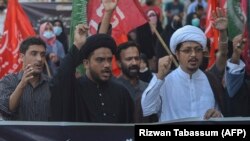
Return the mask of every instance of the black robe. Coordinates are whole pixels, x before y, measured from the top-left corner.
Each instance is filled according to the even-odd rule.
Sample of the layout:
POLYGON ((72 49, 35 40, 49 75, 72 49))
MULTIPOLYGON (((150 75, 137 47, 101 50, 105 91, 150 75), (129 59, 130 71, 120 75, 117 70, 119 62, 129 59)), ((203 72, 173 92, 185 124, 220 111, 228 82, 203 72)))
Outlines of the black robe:
POLYGON ((229 115, 227 116, 238 117, 238 116, 245 117, 249 117, 250 115, 250 79, 245 79, 241 87, 235 95, 229 99, 228 106, 228 111, 229 115))
POLYGON ((115 79, 111 79, 107 82, 101 84, 97 84, 91 81, 86 75, 79 79, 75 86, 76 90, 76 117, 77 121, 86 122, 119 123, 129 123, 133 122, 133 102, 130 96, 128 91, 121 85, 117 83, 115 79))
POLYGON ((51 94, 51 115, 49 119, 52 121, 75 121, 75 94, 74 85, 76 80, 75 75, 75 69, 80 63, 80 51, 74 46, 72 46, 69 51, 67 55, 65 56, 61 62, 56 74, 53 77, 50 84, 51 94))
POLYGON ((128 91, 122 86, 116 82, 112 79, 104 84, 98 85, 94 83, 85 76, 79 79, 75 79, 75 69, 80 63, 82 59, 81 56, 82 52, 78 50, 74 45, 65 57, 61 63, 57 73, 53 79, 51 85, 52 94, 51 99, 51 121, 72 121, 91 122, 114 123, 128 123, 133 122, 133 114, 134 108, 132 99, 131 99, 128 91), (103 96, 99 97, 100 92, 103 96))

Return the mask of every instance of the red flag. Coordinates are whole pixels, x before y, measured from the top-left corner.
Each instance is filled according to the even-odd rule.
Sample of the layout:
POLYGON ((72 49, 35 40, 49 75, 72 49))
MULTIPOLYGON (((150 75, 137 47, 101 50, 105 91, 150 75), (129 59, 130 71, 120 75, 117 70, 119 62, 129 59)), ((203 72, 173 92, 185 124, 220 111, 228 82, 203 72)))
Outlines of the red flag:
MULTIPOLYGON (((220 3, 221 8, 226 9, 227 9, 227 0, 221 0, 220 3)), ((225 12, 226 12, 226 11, 225 10, 225 12)))
MULTIPOLYGON (((120 0, 113 14, 112 21, 111 19, 112 29, 112 36, 115 40, 117 44, 119 44, 127 41, 127 36, 128 32, 137 27, 146 23, 147 21, 143 13, 140 5, 138 1, 139 0, 120 0)), ((95 34, 97 30, 98 26, 98 25, 101 21, 104 13, 104 7, 101 2, 100 0, 92 0, 88 2, 88 11, 87 9, 89 28, 90 26, 90 32, 91 34, 95 34)), ((120 74, 120 72, 118 68, 114 59, 113 60, 112 66, 114 75, 116 76, 120 74)))
POLYGON ((212 24, 214 20, 213 20, 212 16, 212 12, 215 11, 216 11, 216 7, 220 6, 219 5, 217 0, 208 0, 208 8, 207 12, 206 27, 205 33, 208 39, 209 37, 210 41, 210 58, 208 66, 208 68, 212 66, 215 62, 215 52, 218 47, 218 42, 219 34, 218 30, 212 27, 212 24))
MULTIPOLYGON (((114 58, 113 56, 112 63, 112 67, 113 73, 115 76, 119 76, 120 74, 120 70, 116 62, 115 56, 114 58)), ((127 41, 128 41, 127 36, 128 35, 122 34, 121 34, 119 38, 116 38, 116 42, 118 45, 127 41)))
POLYGON ((247 11, 248 7, 247 6, 248 3, 247 0, 241 0, 241 6, 240 6, 243 12, 243 14, 245 17, 246 19, 247 11))
MULTIPOLYGON (((115 11, 114 10, 113 16, 111 21, 112 27, 112 35, 115 39, 116 41, 124 35, 127 35, 128 32, 137 27, 146 23, 147 21, 141 9, 141 7, 137 0, 120 0, 118 4, 115 11)), ((104 10, 104 6, 102 5, 100 0, 92 0, 88 2, 88 20, 91 34, 95 34, 97 30, 98 25, 101 21, 103 15, 104 10)))
MULTIPOLYGON (((242 55, 244 61, 246 65, 246 72, 249 77, 250 75, 250 42, 249 44, 250 38, 249 34, 250 30, 250 21, 248 20, 244 20, 246 21, 245 25, 246 24, 244 31, 244 37, 248 38, 247 39, 247 41, 243 50, 242 55)), ((250 2, 247 0, 242 0, 241 2, 241 6, 243 13, 243 14, 245 18, 243 19, 250 19, 250 13, 249 9, 250 11, 250 2)))
POLYGON ((9 1, 8 2, 7 13, 4 27, 4 31, 0 47, 0 78, 4 76, 5 74, 19 71, 22 67, 19 60, 19 46, 22 40, 28 37, 28 36, 35 35, 35 33, 28 18, 20 5, 17 0, 11 0, 9 1))

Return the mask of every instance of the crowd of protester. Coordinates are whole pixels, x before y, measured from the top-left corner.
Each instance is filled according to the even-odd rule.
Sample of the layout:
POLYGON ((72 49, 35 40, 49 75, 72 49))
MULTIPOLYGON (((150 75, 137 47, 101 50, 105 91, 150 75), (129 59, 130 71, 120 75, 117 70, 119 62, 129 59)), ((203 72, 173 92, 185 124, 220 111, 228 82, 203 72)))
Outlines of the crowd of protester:
POLYGON ((159 0, 146 0, 141 3, 145 14, 149 22, 135 29, 128 34, 128 42, 117 45, 111 35, 110 22, 112 14, 117 5, 118 0, 102 0, 105 14, 99 26, 98 34, 88 36, 88 26, 83 24, 77 25, 74 34, 74 44, 70 48, 68 44, 68 37, 61 20, 47 21, 41 24, 38 36, 25 39, 20 46, 20 54, 23 68, 20 72, 7 75, 0 80, 0 117, 4 120, 43 121, 72 121, 106 123, 117 123, 160 122, 186 118, 198 117, 203 119, 216 118, 221 118, 229 116, 250 116, 250 80, 245 70, 244 60, 240 56, 246 41, 243 35, 236 36, 233 41, 229 41, 227 33, 228 21, 222 8, 216 8, 213 25, 220 33, 216 62, 211 68, 207 68, 208 58, 205 51, 209 51, 209 40, 204 34, 206 16, 207 2, 203 0, 192 0, 183 2, 179 0, 173 0, 166 3, 159 3, 159 0), (112 74, 112 58, 114 54, 118 66, 121 70, 121 74, 117 77, 112 74), (82 76, 76 75, 76 67, 82 63, 86 71, 82 76), (157 36, 158 31, 172 54, 168 54, 157 36), (180 65, 173 65, 176 59, 180 65), (229 48, 233 49, 229 55, 229 48))

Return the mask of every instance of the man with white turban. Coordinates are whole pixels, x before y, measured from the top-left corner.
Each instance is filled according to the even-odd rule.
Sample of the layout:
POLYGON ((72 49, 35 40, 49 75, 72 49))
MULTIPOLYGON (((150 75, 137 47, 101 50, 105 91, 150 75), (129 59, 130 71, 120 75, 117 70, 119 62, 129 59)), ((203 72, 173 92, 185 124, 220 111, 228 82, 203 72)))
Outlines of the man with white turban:
POLYGON ((208 119, 212 117, 221 117, 222 115, 219 110, 220 106, 220 101, 217 97, 212 85, 210 85, 210 77, 205 73, 199 69, 200 64, 201 66, 203 55, 203 50, 205 49, 207 40, 205 35, 203 31, 198 28, 193 26, 187 25, 177 30, 172 36, 170 42, 170 48, 173 54, 175 54, 179 62, 179 67, 172 71, 170 71, 171 64, 174 56, 166 56, 160 59, 158 67, 158 72, 151 80, 149 85, 143 94, 141 102, 144 116, 148 116, 157 113, 159 116, 159 121, 166 121, 184 118, 198 117, 204 119, 208 119))

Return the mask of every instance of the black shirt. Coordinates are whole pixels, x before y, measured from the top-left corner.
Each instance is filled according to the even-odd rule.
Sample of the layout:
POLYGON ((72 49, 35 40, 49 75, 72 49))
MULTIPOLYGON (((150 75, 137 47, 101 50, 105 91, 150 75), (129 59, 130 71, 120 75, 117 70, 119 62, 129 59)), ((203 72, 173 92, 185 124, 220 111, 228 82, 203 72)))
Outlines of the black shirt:
POLYGON ((133 103, 132 99, 131 99, 128 91, 121 85, 117 83, 115 79, 110 79, 110 80, 106 82, 101 84, 97 84, 92 81, 91 81, 86 75, 81 78, 80 78, 76 84, 75 89, 76 87, 76 115, 77 121, 85 122, 112 123, 129 123, 133 122, 133 103))
POLYGON ((55 75, 51 84, 52 85, 51 89, 52 93, 51 102, 51 113, 52 115, 50 120, 57 121, 79 121, 84 122, 119 123, 126 123, 133 122, 133 102, 127 90, 122 86, 116 82, 112 79, 103 84, 99 85, 96 84, 85 76, 84 76, 79 79, 75 79, 75 68, 82 62, 82 58, 83 50, 79 51, 75 46, 73 46, 63 60, 60 65, 58 69, 58 73, 55 75))

